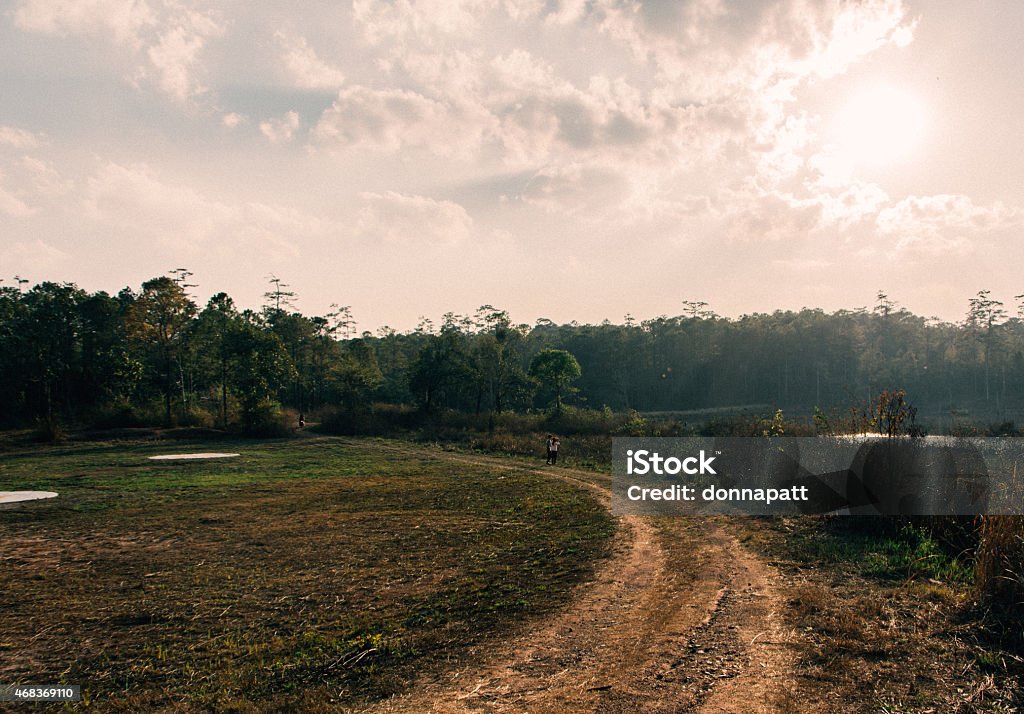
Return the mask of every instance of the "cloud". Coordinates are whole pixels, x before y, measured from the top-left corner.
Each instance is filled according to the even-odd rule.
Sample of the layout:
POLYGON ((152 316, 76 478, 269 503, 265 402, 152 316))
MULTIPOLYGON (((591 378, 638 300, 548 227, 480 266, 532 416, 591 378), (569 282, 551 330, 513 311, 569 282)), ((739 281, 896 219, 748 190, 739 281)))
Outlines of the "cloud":
POLYGON ((546 167, 537 172, 528 182, 520 196, 522 200, 550 211, 574 215, 583 215, 590 219, 601 220, 609 207, 614 208, 628 193, 627 183, 623 177, 615 172, 573 163, 572 165, 546 167))
POLYGON ((422 89, 396 88, 378 89, 360 85, 347 86, 320 118, 312 135, 321 146, 363 149, 395 155, 407 150, 423 150, 436 156, 466 160, 498 159, 507 166, 531 166, 582 161, 588 153, 598 157, 616 153, 631 161, 667 127, 690 127, 689 110, 663 106, 645 97, 624 79, 612 81, 596 75, 583 90, 557 75, 554 67, 520 48, 484 62, 458 49, 444 52, 406 52, 390 60, 390 70, 405 84, 422 89))
POLYGON ((42 142, 41 137, 34 133, 20 128, 8 126, 0 126, 0 147, 8 147, 17 150, 25 150, 37 148, 42 142))
POLYGON ((267 139, 273 143, 286 143, 291 141, 294 137, 300 126, 300 116, 294 111, 289 111, 283 117, 262 122, 259 124, 260 131, 267 139))
POLYGON ((822 206, 821 229, 835 228, 844 231, 867 221, 873 221, 879 212, 892 202, 890 198, 878 185, 857 181, 853 181, 837 193, 823 191, 816 194, 816 199, 822 206))
POLYGON ((156 42, 145 51, 153 70, 141 69, 142 76, 155 74, 159 86, 168 94, 180 102, 184 102, 205 90, 198 76, 199 56, 209 38, 219 36, 222 32, 210 16, 194 10, 184 10, 176 19, 179 24, 162 32, 156 42))
POLYGON ((403 41, 413 39, 430 42, 445 36, 465 36, 476 32, 480 29, 479 19, 483 11, 494 5, 488 0, 396 0, 392 2, 377 0, 355 0, 352 4, 354 19, 368 41, 378 43, 387 40, 403 41))
POLYGON ((473 106, 454 101, 448 102, 437 101, 415 92, 401 89, 377 90, 357 85, 343 89, 331 106, 321 116, 313 132, 314 139, 323 145, 341 148, 355 148, 390 153, 407 148, 423 149, 435 155, 468 158, 478 150, 492 129, 493 120, 473 106))
MULTIPOLYGON (((0 183, 0 213, 15 218, 25 218, 33 215, 36 211, 26 203, 18 196, 7 189, 0 183)), ((0 175, 0 181, 4 178, 0 175)))
POLYGON ((203 67, 199 58, 208 41, 223 34, 223 28, 213 12, 175 0, 140 0, 129 2, 118 0, 23 0, 14 11, 15 24, 21 29, 44 34, 64 37, 72 35, 94 36, 104 40, 112 39, 114 45, 128 52, 134 66, 127 76, 135 84, 151 82, 179 103, 187 103, 206 90, 202 81, 203 67))
POLYGON ((356 234, 366 239, 430 245, 453 245, 465 241, 472 235, 473 221, 464 208, 453 202, 416 195, 408 195, 390 191, 382 194, 367 192, 358 194, 362 205, 357 213, 356 234))
POLYGON ((786 242, 793 246, 805 241, 822 223, 822 205, 816 200, 801 200, 787 194, 768 191, 756 191, 745 197, 739 194, 733 197, 726 217, 729 238, 739 242, 786 242))
POLYGON ((42 274, 55 269, 62 263, 66 263, 71 257, 69 254, 40 239, 16 242, 0 250, 0 263, 11 267, 14 271, 23 273, 32 272, 42 274))
POLYGON ((259 202, 228 202, 207 197, 189 186, 164 181, 150 167, 143 164, 125 165, 106 162, 87 181, 82 203, 85 216, 94 221, 128 231, 140 239, 155 240, 167 247, 193 255, 233 256, 259 254, 271 261, 297 256, 301 240, 326 235, 333 227, 322 220, 291 208, 259 202))
POLYGON ((72 184, 47 161, 35 155, 35 150, 41 146, 40 140, 33 134, 19 130, 4 132, 7 127, 0 127, 0 146, 14 147, 15 153, 0 154, 0 214, 16 218, 26 218, 38 214, 45 201, 61 195, 70 190, 72 184), (23 149, 29 149, 28 153, 19 154, 23 149))
POLYGON ((229 112, 222 115, 221 122, 223 126, 229 129, 234 129, 248 121, 246 117, 236 112, 229 112))
POLYGON ((308 89, 320 89, 337 90, 345 82, 345 75, 341 70, 324 62, 308 44, 307 40, 301 35, 278 30, 274 35, 282 48, 282 63, 292 82, 298 87, 308 89))
POLYGON ((31 156, 23 156, 19 163, 20 174, 24 185, 30 189, 33 194, 40 197, 54 198, 68 193, 73 187, 73 182, 65 177, 46 160, 31 156))
POLYGON ((755 0, 742 8, 708 0, 636 3, 624 0, 548 3, 471 0, 449 3, 437 14, 434 3, 392 2, 356 2, 353 15, 383 73, 381 86, 354 85, 343 89, 310 133, 318 146, 371 151, 405 159, 412 151, 494 168, 495 172, 532 170, 532 178, 514 198, 550 213, 592 219, 606 226, 624 226, 637 221, 669 227, 717 225, 735 240, 806 238, 830 230, 841 234, 871 222, 891 201, 881 188, 846 177, 824 176, 819 118, 794 107, 797 88, 846 71, 849 66, 886 44, 902 45, 911 40, 915 26, 901 0, 811 4, 798 0, 755 0), (590 48, 595 61, 584 76, 535 43, 503 42, 495 38, 538 31, 538 22, 556 40, 590 48), (613 70, 603 64, 603 56, 614 57, 613 70))
POLYGON ((909 249, 927 252, 940 252, 951 247, 964 248, 975 237, 1019 225, 1022 221, 1019 212, 997 202, 989 206, 977 206, 968 196, 960 195, 910 196, 878 213, 876 224, 880 237, 891 240, 895 248, 902 250, 909 249))
POLYGON ((853 63, 886 43, 905 44, 912 38, 914 23, 908 20, 903 0, 866 0, 862 2, 809 3, 802 0, 751 0, 742 4, 727 4, 711 0, 682 0, 678 2, 630 2, 623 0, 599 0, 594 7, 602 31, 626 44, 637 58, 651 63, 662 78, 674 81, 679 92, 697 98, 716 96, 732 87, 754 84, 769 86, 790 78, 810 75, 833 76, 846 70, 853 63))
POLYGON ((143 44, 140 37, 144 29, 156 23, 156 14, 147 2, 125 2, 121 0, 24 0, 13 13, 18 27, 47 34, 62 36, 77 34, 111 34, 118 43, 139 47, 143 44))

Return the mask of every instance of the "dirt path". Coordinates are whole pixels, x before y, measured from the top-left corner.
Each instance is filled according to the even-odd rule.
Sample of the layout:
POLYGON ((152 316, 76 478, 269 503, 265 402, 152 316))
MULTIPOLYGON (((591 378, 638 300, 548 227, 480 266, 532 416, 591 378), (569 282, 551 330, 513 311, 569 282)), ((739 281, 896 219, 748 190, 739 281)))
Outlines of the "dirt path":
MULTIPOLYGON (((790 654, 780 612, 783 602, 775 587, 777 573, 745 548, 718 523, 685 519, 654 519, 630 516, 621 518, 616 549, 592 583, 583 587, 570 607, 528 631, 491 649, 472 651, 440 678, 420 680, 409 694, 377 704, 368 712, 584 712, 767 712, 800 710, 791 695, 790 654)), ((539 473, 577 482, 593 491, 606 505, 610 503, 609 478, 592 472, 515 465, 502 458, 459 454, 390 443, 382 448, 429 458, 539 473)))

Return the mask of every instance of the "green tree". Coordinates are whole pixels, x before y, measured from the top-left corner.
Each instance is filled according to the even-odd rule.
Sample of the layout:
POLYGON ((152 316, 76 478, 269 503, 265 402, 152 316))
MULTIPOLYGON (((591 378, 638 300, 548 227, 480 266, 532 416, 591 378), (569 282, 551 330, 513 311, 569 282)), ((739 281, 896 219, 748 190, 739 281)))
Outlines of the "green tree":
POLYGON ((563 395, 573 392, 571 383, 583 374, 580 365, 574 355, 567 351, 555 349, 545 349, 540 352, 532 359, 529 369, 529 375, 540 381, 548 390, 554 394, 554 402, 556 411, 561 411, 563 395))
POLYGON ((477 414, 485 407, 494 412, 499 412, 523 400, 530 392, 531 383, 522 367, 522 353, 524 345, 524 331, 512 324, 508 313, 485 304, 479 308, 473 321, 476 332, 472 337, 468 358, 468 367, 474 383, 474 409, 477 414))
POLYGON ((142 377, 142 364, 131 355, 125 328, 125 314, 128 303, 101 291, 88 296, 78 305, 82 328, 81 347, 81 374, 79 390, 83 403, 96 407, 117 403, 127 404, 135 392, 142 377))
POLYGON ((242 412, 243 427, 250 432, 258 431, 263 425, 261 421, 280 406, 273 397, 294 377, 295 370, 287 351, 277 335, 248 320, 241 320, 227 333, 225 349, 228 356, 230 378, 233 390, 238 396, 242 412))
POLYGON ((984 375, 985 398, 987 402, 990 397, 990 371, 993 355, 999 349, 999 336, 996 329, 997 323, 1007 317, 1002 302, 990 297, 990 290, 980 290, 975 297, 969 300, 969 309, 966 321, 966 326, 981 346, 984 375))
POLYGON ((176 380, 181 388, 183 408, 188 408, 182 360, 189 323, 196 313, 196 305, 190 300, 183 286, 166 275, 144 282, 140 293, 130 307, 126 316, 126 324, 129 334, 144 346, 150 348, 151 362, 155 368, 163 396, 165 408, 165 422, 170 424, 172 420, 171 402, 176 380))
POLYGON ((339 348, 331 363, 326 379, 327 394, 331 401, 349 409, 368 408, 371 400, 371 394, 380 385, 382 377, 372 344, 363 339, 354 339, 339 348))
POLYGON ((25 309, 21 314, 22 323, 15 328, 22 344, 21 353, 23 372, 28 379, 29 398, 35 402, 34 413, 41 413, 51 425, 56 418, 55 409, 70 416, 74 406, 73 393, 80 374, 81 338, 82 329, 79 307, 87 295, 74 285, 45 282, 36 286, 20 297, 25 309))
POLYGON ((422 347, 410 369, 409 380, 410 389, 425 412, 430 412, 439 407, 447 407, 457 403, 461 391, 460 387, 470 380, 472 374, 469 366, 464 337, 455 320, 447 319, 438 335, 425 334, 426 344, 422 347))
POLYGON ((219 386, 219 416, 222 427, 226 427, 228 423, 228 394, 231 375, 230 364, 230 334, 239 328, 241 317, 235 308, 233 300, 225 293, 221 292, 211 297, 206 306, 196 319, 193 331, 194 340, 201 372, 208 382, 219 386))

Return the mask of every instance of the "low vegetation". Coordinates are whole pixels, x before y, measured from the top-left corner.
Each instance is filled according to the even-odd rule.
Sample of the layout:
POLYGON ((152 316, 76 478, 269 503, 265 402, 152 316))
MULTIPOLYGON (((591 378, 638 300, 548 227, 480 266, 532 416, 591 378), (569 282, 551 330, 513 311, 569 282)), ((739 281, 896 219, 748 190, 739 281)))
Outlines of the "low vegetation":
POLYGON ((374 442, 319 438, 282 441, 216 443, 216 449, 242 452, 238 459, 206 462, 150 462, 146 457, 163 452, 210 450, 209 442, 87 443, 6 451, 0 464, 0 478, 7 488, 57 490, 60 498, 1 511, 0 679, 82 683, 86 698, 101 711, 148 711, 173 704, 178 710, 330 710, 399 692, 420 676, 563 605, 607 551, 614 521, 594 499, 574 486, 523 471, 452 464, 407 454, 374 442))
POLYGON ((1024 659, 1017 643, 1005 637, 1006 626, 1019 626, 1020 620, 985 618, 975 594, 972 552, 960 552, 935 538, 930 529, 889 518, 751 519, 733 524, 747 543, 761 552, 778 569, 785 587, 787 607, 782 614, 794 634, 797 675, 793 696, 811 711, 878 712, 948 712, 963 714, 1016 712, 1024 703, 1024 659))

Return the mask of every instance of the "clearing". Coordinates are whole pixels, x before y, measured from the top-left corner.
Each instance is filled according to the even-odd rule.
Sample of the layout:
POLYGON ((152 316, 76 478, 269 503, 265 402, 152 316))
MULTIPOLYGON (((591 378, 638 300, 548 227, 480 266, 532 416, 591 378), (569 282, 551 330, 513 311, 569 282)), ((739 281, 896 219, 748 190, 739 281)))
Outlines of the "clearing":
POLYGON ((60 491, 61 498, 9 506, 0 512, 0 682, 80 682, 92 711, 209 711, 535 712, 1010 711, 1020 703, 1019 659, 969 637, 970 626, 956 621, 964 590, 955 573, 906 578, 903 559, 878 560, 869 543, 855 553, 878 566, 869 572, 855 567, 815 522, 774 519, 611 518, 607 474, 383 440, 311 437, 267 442, 217 442, 238 458, 154 461, 149 457, 210 445, 113 442, 7 450, 0 459, 3 487, 60 491))

